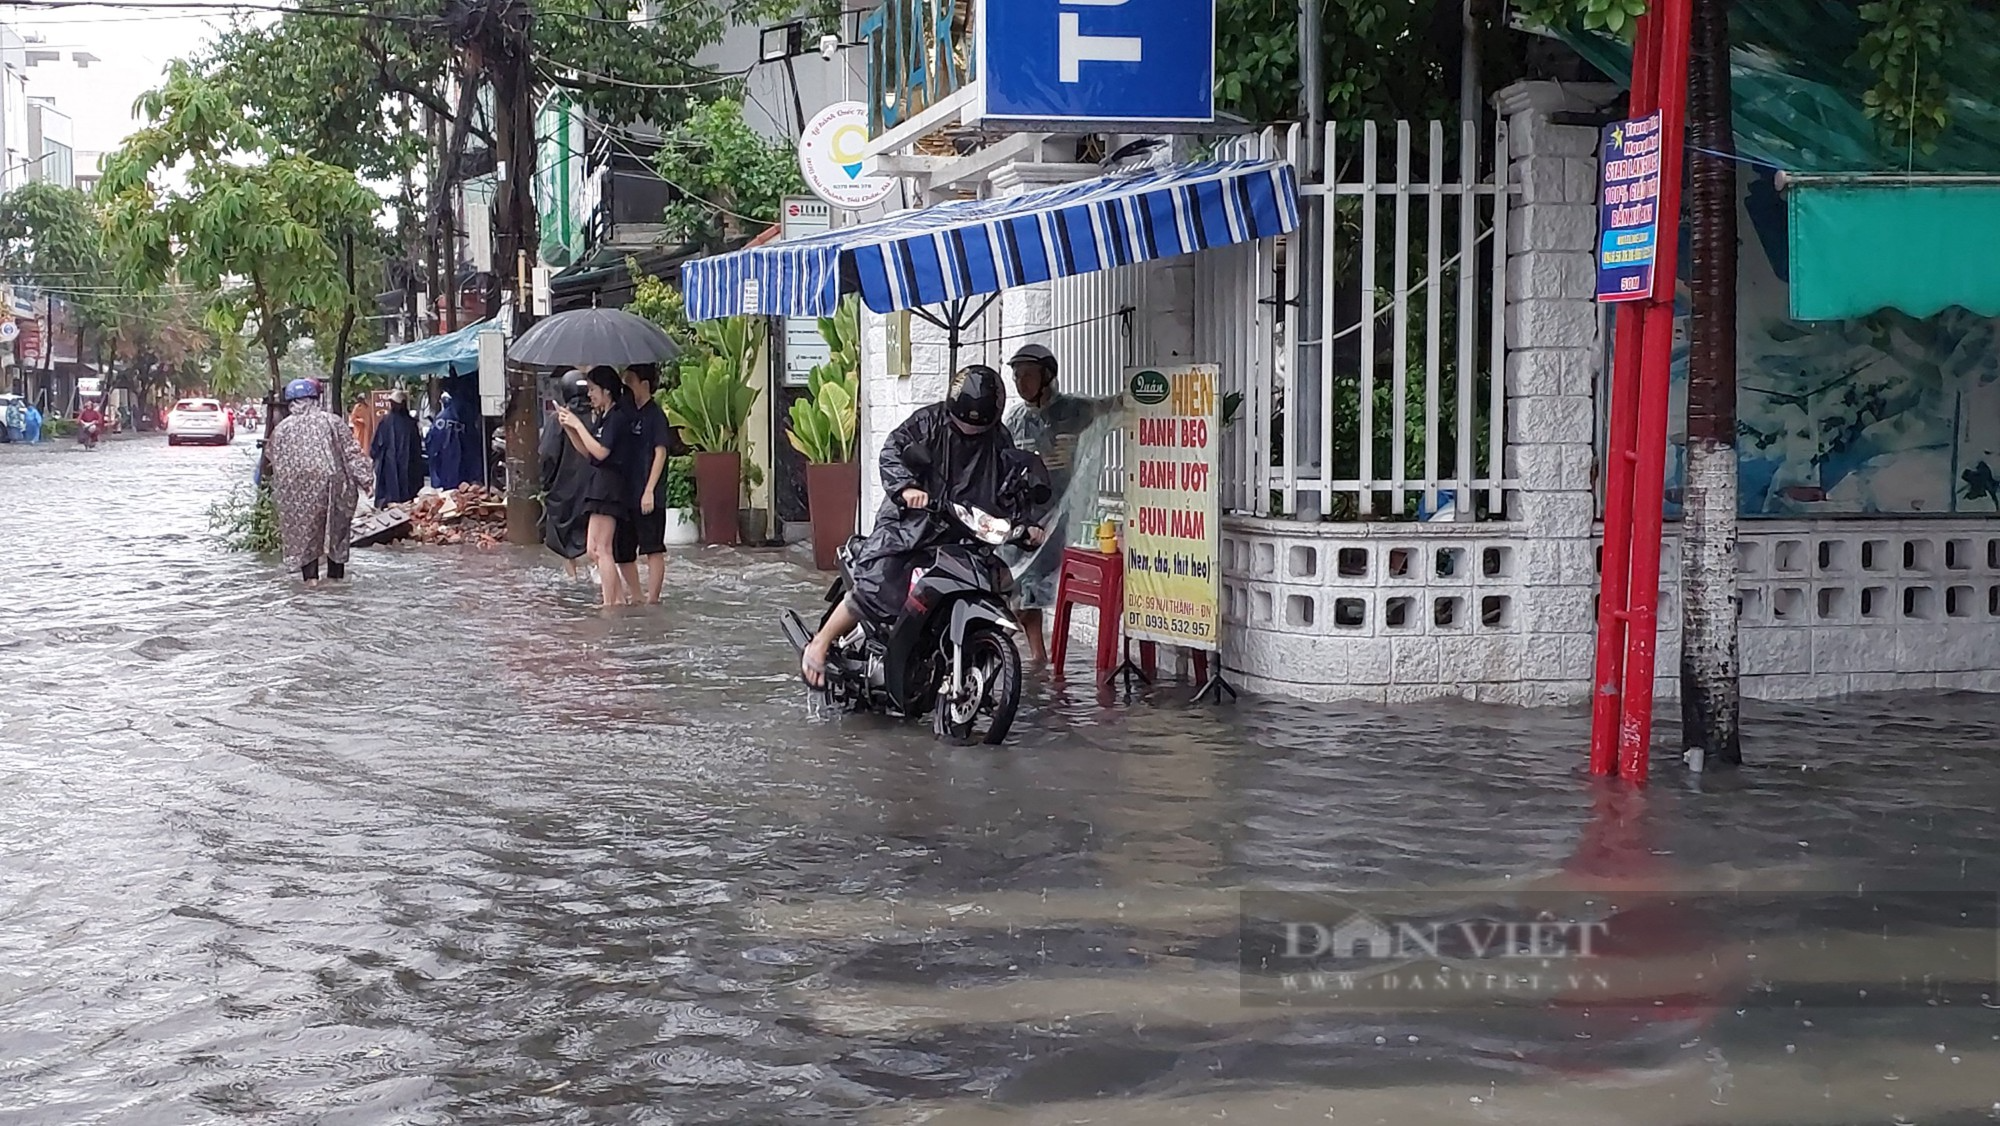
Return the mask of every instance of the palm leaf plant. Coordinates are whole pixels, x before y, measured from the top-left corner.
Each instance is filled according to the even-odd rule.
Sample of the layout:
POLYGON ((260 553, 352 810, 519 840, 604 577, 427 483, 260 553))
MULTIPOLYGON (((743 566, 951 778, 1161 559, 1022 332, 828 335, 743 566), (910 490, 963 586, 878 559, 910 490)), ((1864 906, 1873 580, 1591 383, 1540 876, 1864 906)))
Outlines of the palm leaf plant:
POLYGON ((819 318, 818 327, 829 348, 829 358, 810 372, 807 396, 791 404, 789 443, 812 464, 836 464, 854 461, 858 421, 859 385, 859 349, 858 304, 851 296, 842 302, 833 317, 819 318))

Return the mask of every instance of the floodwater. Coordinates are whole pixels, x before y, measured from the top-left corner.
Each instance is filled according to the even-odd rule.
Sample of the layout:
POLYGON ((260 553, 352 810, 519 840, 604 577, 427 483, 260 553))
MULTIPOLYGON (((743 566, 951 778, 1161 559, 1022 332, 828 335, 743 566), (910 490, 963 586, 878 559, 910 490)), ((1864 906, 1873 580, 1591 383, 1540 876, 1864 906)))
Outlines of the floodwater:
POLYGON ((1843 1005, 1844 990, 1933 973, 1940 932, 1995 942, 1983 923, 1836 922, 1809 943, 1839 964, 1788 963, 1825 988, 1801 1003, 1757 1004, 1758 967, 1784 962, 1786 934, 1680 933, 1705 998, 1546 1021, 1470 1004, 1427 1013, 1248 1004, 1237 973, 1238 896, 1245 888, 1497 889, 1586 876, 1769 889, 2000 889, 1995 701, 1971 696, 1866 699, 1829 708, 1752 709, 1749 771, 1695 778, 1668 762, 1644 799, 1595 794, 1580 777, 1582 717, 1475 707, 1340 708, 1258 700, 1202 711, 1167 693, 1131 704, 1038 695, 1004 750, 939 748, 924 725, 808 718, 773 613, 815 602, 820 581, 785 554, 696 550, 675 564, 665 608, 608 614, 533 554, 409 548, 358 552, 347 588, 309 592, 207 537, 205 508, 250 470, 250 442, 211 451, 134 438, 92 452, 0 450, 0 1123, 926 1123, 989 1126, 1194 1123, 1818 1124, 1991 1122, 2000 1112, 2000 999, 1843 1005))

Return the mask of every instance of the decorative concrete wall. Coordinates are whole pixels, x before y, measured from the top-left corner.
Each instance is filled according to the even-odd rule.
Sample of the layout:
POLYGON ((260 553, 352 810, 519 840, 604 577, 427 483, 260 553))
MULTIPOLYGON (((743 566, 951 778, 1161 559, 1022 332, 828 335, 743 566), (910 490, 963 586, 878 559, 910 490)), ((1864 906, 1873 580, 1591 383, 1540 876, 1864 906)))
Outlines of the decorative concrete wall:
POLYGON ((1512 190, 1507 226, 1505 411, 1506 475, 1519 486, 1506 497, 1505 520, 1486 524, 1318 523, 1233 518, 1225 523, 1225 663, 1250 687, 1314 699, 1357 698, 1391 702, 1450 695, 1515 704, 1560 704, 1587 700, 1594 641, 1594 389, 1602 354, 1593 289, 1596 218, 1595 130, 1551 123, 1551 113, 1595 108, 1615 93, 1611 88, 1537 83, 1512 86, 1495 97, 1505 121, 1512 190))
POLYGON ((1743 693, 1768 699, 1796 699, 1885 690, 1934 689, 2000 691, 2000 523, 1959 518, 1906 518, 1889 520, 1759 521, 1745 525, 1738 544, 1743 693))
MULTIPOLYGON (((1503 521, 1487 524, 1308 524, 1255 519, 1227 520, 1224 547, 1225 664, 1249 687, 1305 698, 1400 701, 1448 695, 1523 705, 1587 703, 1594 656, 1598 529, 1595 525, 1596 390, 1606 352, 1592 292, 1595 203, 1595 130, 1551 123, 1551 113, 1599 108, 1616 92, 1608 88, 1536 83, 1511 86, 1495 99, 1508 121, 1516 196, 1509 220, 1506 390, 1509 475, 1519 483, 1503 521)), ((1757 699, 1801 699, 1868 691, 1942 688, 2000 691, 2000 522, 1962 519, 1824 520, 1745 522, 1738 555, 1743 694, 1757 699)), ((1670 524, 1663 549, 1656 697, 1679 697, 1680 563, 1677 534, 1670 524)))

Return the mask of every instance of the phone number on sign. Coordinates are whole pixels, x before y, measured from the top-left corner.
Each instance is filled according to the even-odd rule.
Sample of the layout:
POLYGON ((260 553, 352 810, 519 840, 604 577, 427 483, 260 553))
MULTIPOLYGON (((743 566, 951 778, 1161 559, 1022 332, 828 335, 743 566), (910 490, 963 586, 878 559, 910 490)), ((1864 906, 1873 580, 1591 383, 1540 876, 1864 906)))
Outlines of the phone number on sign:
POLYGON ((1141 629, 1158 633, 1167 633, 1201 639, 1212 637, 1212 625, 1208 622, 1166 617, 1148 614, 1133 614, 1128 617, 1127 624, 1128 628, 1141 629))

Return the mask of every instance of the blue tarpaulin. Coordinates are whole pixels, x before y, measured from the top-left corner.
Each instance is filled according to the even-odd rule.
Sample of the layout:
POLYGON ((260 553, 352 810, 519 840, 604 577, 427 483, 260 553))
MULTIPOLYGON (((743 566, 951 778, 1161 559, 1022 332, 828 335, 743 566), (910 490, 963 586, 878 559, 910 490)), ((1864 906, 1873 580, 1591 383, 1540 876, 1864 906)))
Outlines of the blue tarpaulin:
POLYGON ((693 321, 733 315, 831 316, 844 293, 858 292, 868 308, 879 313, 988 294, 1008 288, 1286 234, 1298 225, 1296 186, 1291 165, 1269 160, 1172 166, 1058 186, 1013 197, 952 201, 821 234, 685 263, 681 272, 688 316, 693 321))
POLYGON ((390 347, 351 358, 348 364, 350 374, 375 374, 416 378, 447 377, 453 374, 473 374, 478 368, 478 336, 481 331, 500 327, 495 320, 487 319, 464 327, 452 333, 390 347))

